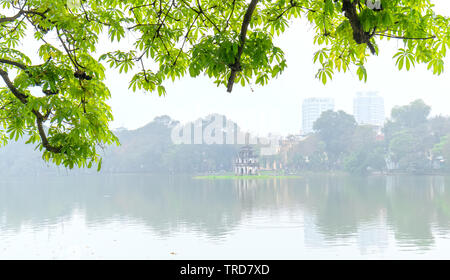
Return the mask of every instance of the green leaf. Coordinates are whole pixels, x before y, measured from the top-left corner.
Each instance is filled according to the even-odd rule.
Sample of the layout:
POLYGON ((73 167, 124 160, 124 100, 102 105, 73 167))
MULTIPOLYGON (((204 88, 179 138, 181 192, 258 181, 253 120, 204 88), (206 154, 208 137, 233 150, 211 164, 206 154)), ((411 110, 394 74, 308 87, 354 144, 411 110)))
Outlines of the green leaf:
POLYGON ((102 167, 102 159, 101 157, 98 163, 97 172, 100 172, 102 167))

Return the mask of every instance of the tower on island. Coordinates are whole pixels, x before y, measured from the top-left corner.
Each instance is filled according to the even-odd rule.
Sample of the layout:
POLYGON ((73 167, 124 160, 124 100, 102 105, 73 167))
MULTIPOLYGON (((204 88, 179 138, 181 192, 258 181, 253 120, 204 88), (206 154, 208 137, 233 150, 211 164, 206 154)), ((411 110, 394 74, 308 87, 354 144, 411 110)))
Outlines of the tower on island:
POLYGON ((234 161, 234 169, 235 175, 241 176, 244 175, 257 175, 259 171, 259 164, 258 157, 255 152, 254 152, 252 147, 247 145, 241 148, 237 156, 234 161))

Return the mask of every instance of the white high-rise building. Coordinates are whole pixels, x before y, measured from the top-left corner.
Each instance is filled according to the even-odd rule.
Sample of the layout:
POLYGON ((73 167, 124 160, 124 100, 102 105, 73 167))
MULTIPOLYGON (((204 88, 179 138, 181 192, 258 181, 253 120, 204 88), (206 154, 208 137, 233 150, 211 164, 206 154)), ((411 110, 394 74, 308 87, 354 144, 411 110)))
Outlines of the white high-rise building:
POLYGON ((385 119, 385 114, 384 99, 374 92, 368 92, 364 93, 357 93, 357 95, 354 99, 353 107, 354 111, 354 116, 358 124, 363 125, 372 125, 380 127, 384 125, 385 119))
POLYGON ((332 110, 333 112, 335 106, 334 99, 330 98, 308 98, 303 101, 302 110, 302 134, 305 135, 313 132, 314 131, 313 127, 314 123, 321 115, 325 111, 332 110))

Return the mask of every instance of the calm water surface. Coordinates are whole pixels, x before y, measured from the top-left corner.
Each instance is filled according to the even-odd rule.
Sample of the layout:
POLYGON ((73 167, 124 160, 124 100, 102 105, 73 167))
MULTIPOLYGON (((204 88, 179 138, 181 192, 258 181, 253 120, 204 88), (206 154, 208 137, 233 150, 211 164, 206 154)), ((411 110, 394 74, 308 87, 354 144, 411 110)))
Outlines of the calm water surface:
POLYGON ((413 176, 360 178, 340 176, 318 176, 295 179, 195 181, 189 177, 176 177, 133 175, 108 176, 9 178, 0 178, 0 259, 239 259, 372 259, 419 258, 450 259, 450 177, 417 177, 413 176))

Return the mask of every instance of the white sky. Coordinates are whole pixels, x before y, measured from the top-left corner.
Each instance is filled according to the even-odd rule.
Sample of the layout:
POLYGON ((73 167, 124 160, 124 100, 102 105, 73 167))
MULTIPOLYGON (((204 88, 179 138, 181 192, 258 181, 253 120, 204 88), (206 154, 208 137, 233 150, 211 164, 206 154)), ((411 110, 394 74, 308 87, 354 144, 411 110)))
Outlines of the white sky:
MULTIPOLYGON (((368 65, 368 83, 359 82, 355 71, 335 75, 332 81, 325 86, 314 78, 317 68, 312 62, 313 54, 317 49, 313 44, 313 34, 310 26, 298 21, 282 36, 276 40, 276 44, 284 49, 289 67, 277 80, 271 80, 266 87, 254 87, 254 92, 248 87, 235 86, 233 93, 229 94, 224 87, 217 88, 213 82, 207 78, 185 78, 174 83, 166 82, 167 95, 163 97, 147 93, 134 93, 128 90, 128 79, 111 74, 106 84, 113 90, 111 104, 115 118, 112 127, 126 127, 132 129, 143 126, 157 116, 165 114, 183 122, 194 120, 212 113, 224 114, 237 123, 244 129, 264 135, 270 132, 285 134, 298 134, 301 128, 301 104, 303 99, 309 97, 335 97, 336 107, 352 114, 353 98, 357 91, 377 91, 385 100, 386 114, 390 114, 391 108, 396 105, 403 105, 421 97, 426 103, 432 106, 432 114, 450 115, 450 59, 446 59, 446 70, 442 76, 435 76, 422 65, 409 72, 397 70, 392 57, 395 53, 395 47, 402 45, 401 41, 393 40, 384 46, 380 46, 380 56, 370 58, 368 65)), ((441 14, 450 16, 450 0, 435 0, 436 10, 441 14)))
MULTIPOLYGON (((131 77, 117 74, 113 71, 108 72, 106 84, 111 89, 112 97, 110 101, 115 119, 112 128, 123 127, 133 129, 143 126, 159 115, 168 115, 177 120, 188 122, 212 113, 223 114, 239 124, 244 129, 263 136, 269 133, 298 134, 301 128, 301 103, 304 98, 313 97, 331 97, 335 99, 336 109, 345 111, 352 114, 353 98, 358 91, 377 91, 385 100, 386 112, 387 116, 394 105, 404 105, 416 99, 421 98, 432 107, 432 114, 450 115, 450 58, 446 58, 446 70, 442 76, 435 76, 422 65, 409 72, 397 70, 393 58, 397 46, 403 45, 402 41, 394 40, 380 45, 380 55, 369 59, 367 66, 368 72, 368 83, 359 82, 355 71, 335 75, 332 81, 325 86, 314 78, 318 67, 313 64, 313 54, 319 48, 313 45, 313 33, 310 25, 298 20, 274 43, 285 51, 288 67, 278 79, 272 80, 264 87, 245 87, 235 86, 232 94, 227 93, 225 87, 216 88, 214 82, 206 77, 192 78, 187 77, 175 82, 166 82, 167 95, 161 98, 155 93, 133 92, 127 88, 131 77)), ((450 0, 434 0, 437 12, 450 17, 450 0)), ((104 49, 110 48, 105 41, 104 49)))

